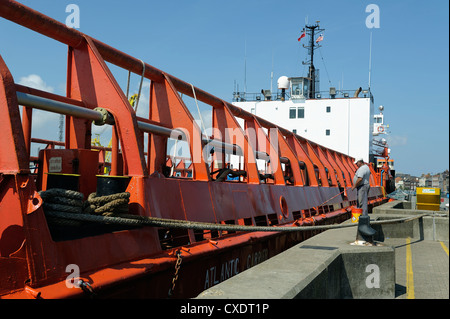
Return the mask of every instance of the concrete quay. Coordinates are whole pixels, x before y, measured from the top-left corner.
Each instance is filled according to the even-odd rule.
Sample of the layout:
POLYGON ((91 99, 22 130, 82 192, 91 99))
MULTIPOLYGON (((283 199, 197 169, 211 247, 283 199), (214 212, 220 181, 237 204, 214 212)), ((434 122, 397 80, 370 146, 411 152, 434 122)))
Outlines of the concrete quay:
POLYGON ((383 244, 391 246, 395 249, 396 288, 395 299, 449 299, 449 211, 428 211, 411 209, 411 202, 403 201, 394 201, 375 208, 370 219, 379 220, 385 220, 425 214, 429 215, 406 223, 396 224, 374 225, 373 228, 377 230, 377 240, 383 241, 383 244))
MULTIPOLYGON (((379 245, 375 246, 364 246, 352 245, 356 238, 357 227, 353 227, 328 230, 313 237, 201 293, 196 299, 290 299, 294 298, 309 299, 438 299, 449 298, 448 213, 436 212, 443 216, 425 216, 406 223, 383 224, 371 226, 378 231, 375 238, 379 245)), ((410 210, 407 202, 394 201, 374 208, 371 214, 371 221, 381 221, 419 215, 434 212, 410 210)))

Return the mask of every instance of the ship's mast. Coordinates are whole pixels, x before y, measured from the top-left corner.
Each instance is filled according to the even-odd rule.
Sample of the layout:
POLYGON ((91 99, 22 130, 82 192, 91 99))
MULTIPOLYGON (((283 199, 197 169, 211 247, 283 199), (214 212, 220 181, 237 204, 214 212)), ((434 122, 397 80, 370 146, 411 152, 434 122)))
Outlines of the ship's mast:
POLYGON ((309 37, 309 45, 303 45, 303 47, 308 49, 309 61, 301 62, 305 65, 309 64, 309 69, 308 76, 310 79, 310 84, 308 96, 310 98, 315 98, 315 93, 316 71, 314 65, 314 50, 320 47, 319 42, 315 43, 315 35, 325 30, 320 28, 319 23, 321 21, 316 21, 316 24, 312 25, 305 25, 306 31, 309 37))

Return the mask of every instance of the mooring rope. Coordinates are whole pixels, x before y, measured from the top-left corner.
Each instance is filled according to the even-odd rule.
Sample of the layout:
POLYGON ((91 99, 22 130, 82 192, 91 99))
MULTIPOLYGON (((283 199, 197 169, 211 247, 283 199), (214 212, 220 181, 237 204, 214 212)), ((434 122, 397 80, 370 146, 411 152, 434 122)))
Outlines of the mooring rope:
POLYGON ((252 232, 256 231, 269 232, 277 232, 284 231, 289 232, 300 231, 321 230, 337 228, 352 227, 357 224, 335 225, 307 226, 287 227, 265 226, 232 225, 226 224, 221 224, 198 222, 179 220, 164 219, 151 217, 137 216, 133 218, 115 215, 115 216, 80 214, 70 213, 54 211, 50 211, 45 213, 52 217, 56 217, 73 220, 123 225, 132 226, 146 226, 170 228, 175 228, 201 230, 234 231, 243 231, 252 232))
MULTIPOLYGON (((72 213, 77 214, 82 213, 83 209, 83 200, 84 196, 82 193, 70 190, 59 189, 55 188, 56 189, 50 189, 46 191, 40 191, 39 194, 43 200, 43 206, 45 212, 50 211, 54 211, 66 213, 72 213)), ((78 226, 82 224, 79 221, 73 220, 62 220, 59 218, 50 216, 49 223, 53 224, 64 225, 71 225, 78 226)))
POLYGON ((111 195, 99 196, 95 193, 91 193, 86 201, 83 206, 84 206, 83 212, 89 214, 97 214, 108 213, 112 214, 119 213, 128 213, 128 206, 130 195, 128 192, 123 192, 111 195))
MULTIPOLYGON (((358 225, 357 223, 345 224, 322 225, 308 226, 261 226, 239 225, 220 224, 169 219, 123 214, 113 216, 99 215, 79 214, 54 211, 49 211, 48 215, 52 217, 56 217, 81 221, 114 224, 133 226, 146 226, 170 228, 175 228, 199 230, 234 231, 255 232, 253 231, 272 232, 292 232, 301 231, 324 230, 341 228, 354 227, 358 225)), ((371 225, 375 225, 406 222, 423 217, 429 214, 423 214, 418 216, 392 220, 378 221, 371 222, 371 225)))
MULTIPOLYGON (((333 229, 353 227, 358 226, 358 223, 305 226, 269 226, 235 225, 211 223, 150 217, 137 215, 127 214, 128 209, 129 193, 124 192, 112 195, 97 197, 95 193, 91 194, 83 206, 85 210, 81 210, 78 202, 74 210, 60 209, 56 206, 52 205, 48 205, 44 201, 45 214, 53 220, 57 218, 79 222, 90 222, 130 226, 143 226, 186 229, 201 230, 224 231, 234 231, 253 232, 257 231, 266 232, 287 232, 308 231, 333 229)), ((370 221, 371 225, 376 225, 398 223, 409 222, 416 219, 431 215, 430 212, 415 216, 409 216, 402 218, 378 221, 370 221)), ((41 194, 44 200, 51 200, 49 194, 41 194)), ((52 194, 57 194, 61 197, 60 192, 52 192, 52 194)))
POLYGON ((64 225, 80 226, 82 221, 78 219, 58 218, 57 213, 80 214, 88 215, 91 214, 103 214, 108 216, 112 216, 123 213, 128 213, 128 206, 130 195, 128 192, 118 193, 111 195, 103 196, 99 196, 95 193, 90 194, 87 200, 83 202, 84 195, 82 193, 70 190, 54 188, 44 191, 40 191, 39 193, 44 202, 43 206, 46 214, 49 218, 49 222, 53 224, 64 225))

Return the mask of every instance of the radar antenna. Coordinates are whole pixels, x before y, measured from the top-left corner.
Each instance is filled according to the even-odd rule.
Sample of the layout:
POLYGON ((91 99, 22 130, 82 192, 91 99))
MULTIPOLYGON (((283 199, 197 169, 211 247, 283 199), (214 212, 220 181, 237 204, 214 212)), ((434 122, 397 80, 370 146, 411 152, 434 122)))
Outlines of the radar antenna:
POLYGON ((321 47, 318 43, 324 38, 322 33, 325 29, 320 28, 319 23, 321 21, 316 21, 316 24, 312 25, 305 25, 306 32, 309 37, 309 45, 303 44, 303 47, 308 49, 309 59, 308 61, 302 61, 303 65, 309 64, 309 69, 308 76, 310 79, 309 98, 315 98, 316 86, 316 70, 314 66, 314 50, 321 47), (315 41, 315 34, 322 34, 316 39, 315 41))

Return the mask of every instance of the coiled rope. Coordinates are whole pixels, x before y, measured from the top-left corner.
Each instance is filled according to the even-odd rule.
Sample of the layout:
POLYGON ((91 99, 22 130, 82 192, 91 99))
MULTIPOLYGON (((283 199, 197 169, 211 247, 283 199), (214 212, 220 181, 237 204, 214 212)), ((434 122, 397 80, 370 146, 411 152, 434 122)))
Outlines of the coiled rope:
POLYGON ((84 204, 83 212, 89 214, 105 214, 112 215, 122 213, 128 213, 128 206, 130 195, 128 192, 121 192, 123 193, 112 194, 114 195, 99 196, 95 193, 91 193, 88 198, 84 204))
POLYGON ((128 192, 119 193, 111 195, 99 196, 95 193, 91 193, 88 197, 86 201, 83 202, 84 194, 72 190, 68 190, 55 188, 44 191, 40 191, 39 193, 45 203, 43 205, 45 213, 49 218, 49 222, 53 224, 64 225, 80 226, 83 220, 79 218, 65 218, 61 217, 61 214, 77 215, 84 215, 88 216, 93 215, 97 215, 114 216, 119 214, 128 213, 128 206, 130 195, 128 192))
MULTIPOLYGON (((83 194, 75 191, 69 190, 53 188, 46 191, 40 191, 39 194, 44 201, 43 205, 45 212, 55 212, 75 214, 79 214, 83 212, 83 194)), ((50 217, 48 221, 50 224, 65 225, 72 225, 77 226, 81 225, 80 221, 74 220, 61 219, 56 216, 48 216, 50 217)))
MULTIPOLYGON (((306 226, 262 226, 221 224, 159 218, 134 215, 124 213, 129 200, 129 193, 120 193, 107 196, 97 197, 94 193, 89 196, 84 206, 83 212, 77 208, 77 212, 73 211, 58 209, 54 205, 48 206, 44 201, 45 215, 53 219, 64 219, 79 222, 90 222, 131 226, 143 226, 186 229, 201 230, 226 231, 234 231, 253 232, 257 231, 266 232, 293 232, 302 231, 323 230, 352 227, 358 226, 358 223, 341 224, 306 226)), ((432 215, 428 212, 417 216, 386 220, 382 221, 371 221, 371 225, 376 225, 409 222, 413 220, 432 215)), ((49 194, 44 194, 43 199, 50 199, 49 194)), ((60 197, 59 192, 55 192, 60 197)))

